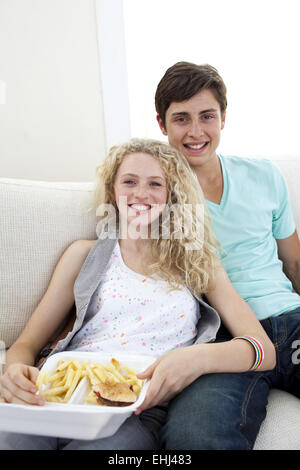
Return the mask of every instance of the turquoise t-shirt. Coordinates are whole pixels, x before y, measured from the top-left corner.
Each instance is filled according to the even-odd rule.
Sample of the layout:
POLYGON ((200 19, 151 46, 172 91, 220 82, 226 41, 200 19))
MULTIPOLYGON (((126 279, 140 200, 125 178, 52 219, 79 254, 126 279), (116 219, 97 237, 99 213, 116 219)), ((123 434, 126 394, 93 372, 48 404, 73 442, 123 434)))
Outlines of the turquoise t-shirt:
POLYGON ((276 239, 282 239, 291 236, 295 230, 295 225, 290 205, 286 184, 280 170, 270 161, 263 159, 257 159, 226 156, 219 155, 223 174, 223 195, 219 205, 207 200, 208 209, 211 216, 215 234, 222 247, 221 258, 224 267, 235 288, 241 296, 250 306, 260 320, 286 312, 300 306, 300 296, 293 291, 292 284, 282 271, 282 262, 278 259, 276 239))

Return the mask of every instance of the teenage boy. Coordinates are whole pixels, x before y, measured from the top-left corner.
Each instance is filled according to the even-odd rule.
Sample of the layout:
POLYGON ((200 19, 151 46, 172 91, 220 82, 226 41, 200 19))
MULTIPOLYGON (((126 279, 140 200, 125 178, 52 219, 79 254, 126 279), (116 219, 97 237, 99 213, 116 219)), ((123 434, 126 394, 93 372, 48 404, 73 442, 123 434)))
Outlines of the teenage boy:
MULTIPOLYGON (((155 97, 158 124, 171 145, 181 151, 195 172, 204 193, 216 236, 222 247, 220 254, 224 266, 235 288, 253 310, 276 346, 277 364, 273 371, 263 372, 248 372, 241 374, 211 374, 200 377, 171 402, 167 422, 163 430, 163 446, 168 449, 252 449, 261 424, 265 416, 269 390, 273 387, 284 389, 300 397, 300 367, 292 362, 293 342, 300 339, 300 243, 296 232, 285 182, 278 168, 268 160, 223 156, 216 153, 225 123, 227 102, 225 84, 215 68, 211 66, 180 62, 168 69, 158 85, 155 97)), ((224 341, 231 337, 223 324, 215 341, 224 341)))

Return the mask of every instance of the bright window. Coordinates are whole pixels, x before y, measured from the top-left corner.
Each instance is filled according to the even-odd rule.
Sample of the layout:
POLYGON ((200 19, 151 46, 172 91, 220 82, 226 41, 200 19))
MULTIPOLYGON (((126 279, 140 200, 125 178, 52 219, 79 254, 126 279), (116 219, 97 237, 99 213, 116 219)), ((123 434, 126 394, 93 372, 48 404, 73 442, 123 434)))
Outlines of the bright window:
POLYGON ((299 0, 212 0, 211 2, 199 0, 124 0, 124 16, 126 55, 128 72, 131 131, 132 136, 159 138, 164 140, 155 119, 154 96, 158 82, 168 67, 181 60, 199 63, 208 63, 216 67, 225 81, 228 91, 228 103, 227 120, 219 150, 226 154, 273 156, 300 155, 299 145, 300 73, 299 47, 300 41, 299 14, 299 0))

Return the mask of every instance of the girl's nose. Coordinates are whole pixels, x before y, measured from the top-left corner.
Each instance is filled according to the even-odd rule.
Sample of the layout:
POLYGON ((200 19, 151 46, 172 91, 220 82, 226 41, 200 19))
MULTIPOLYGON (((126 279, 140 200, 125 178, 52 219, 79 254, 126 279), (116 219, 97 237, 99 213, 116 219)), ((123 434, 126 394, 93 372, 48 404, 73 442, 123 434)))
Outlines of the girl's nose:
POLYGON ((148 194, 148 189, 147 185, 139 184, 135 187, 135 197, 138 197, 139 199, 143 199, 147 198, 148 194))

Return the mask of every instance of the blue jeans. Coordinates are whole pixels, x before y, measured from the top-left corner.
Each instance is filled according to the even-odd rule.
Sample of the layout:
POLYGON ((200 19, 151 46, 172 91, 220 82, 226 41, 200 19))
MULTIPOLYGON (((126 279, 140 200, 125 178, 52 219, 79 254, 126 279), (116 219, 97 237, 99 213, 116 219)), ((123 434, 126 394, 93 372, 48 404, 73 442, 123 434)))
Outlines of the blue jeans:
MULTIPOLYGON (((272 371, 260 372, 230 373, 210 374, 202 376, 194 382, 169 403, 168 415, 166 423, 162 429, 162 444, 164 449, 205 450, 248 450, 253 448, 260 426, 266 415, 266 407, 268 400, 268 395, 271 388, 276 388, 288 391, 294 395, 300 398, 300 368, 298 363, 300 356, 297 352, 294 341, 298 340, 300 345, 300 308, 262 321, 262 325, 275 346, 277 362, 276 366, 272 371)), ((217 341, 225 341, 231 339, 230 333, 222 326, 217 334, 217 341)))

